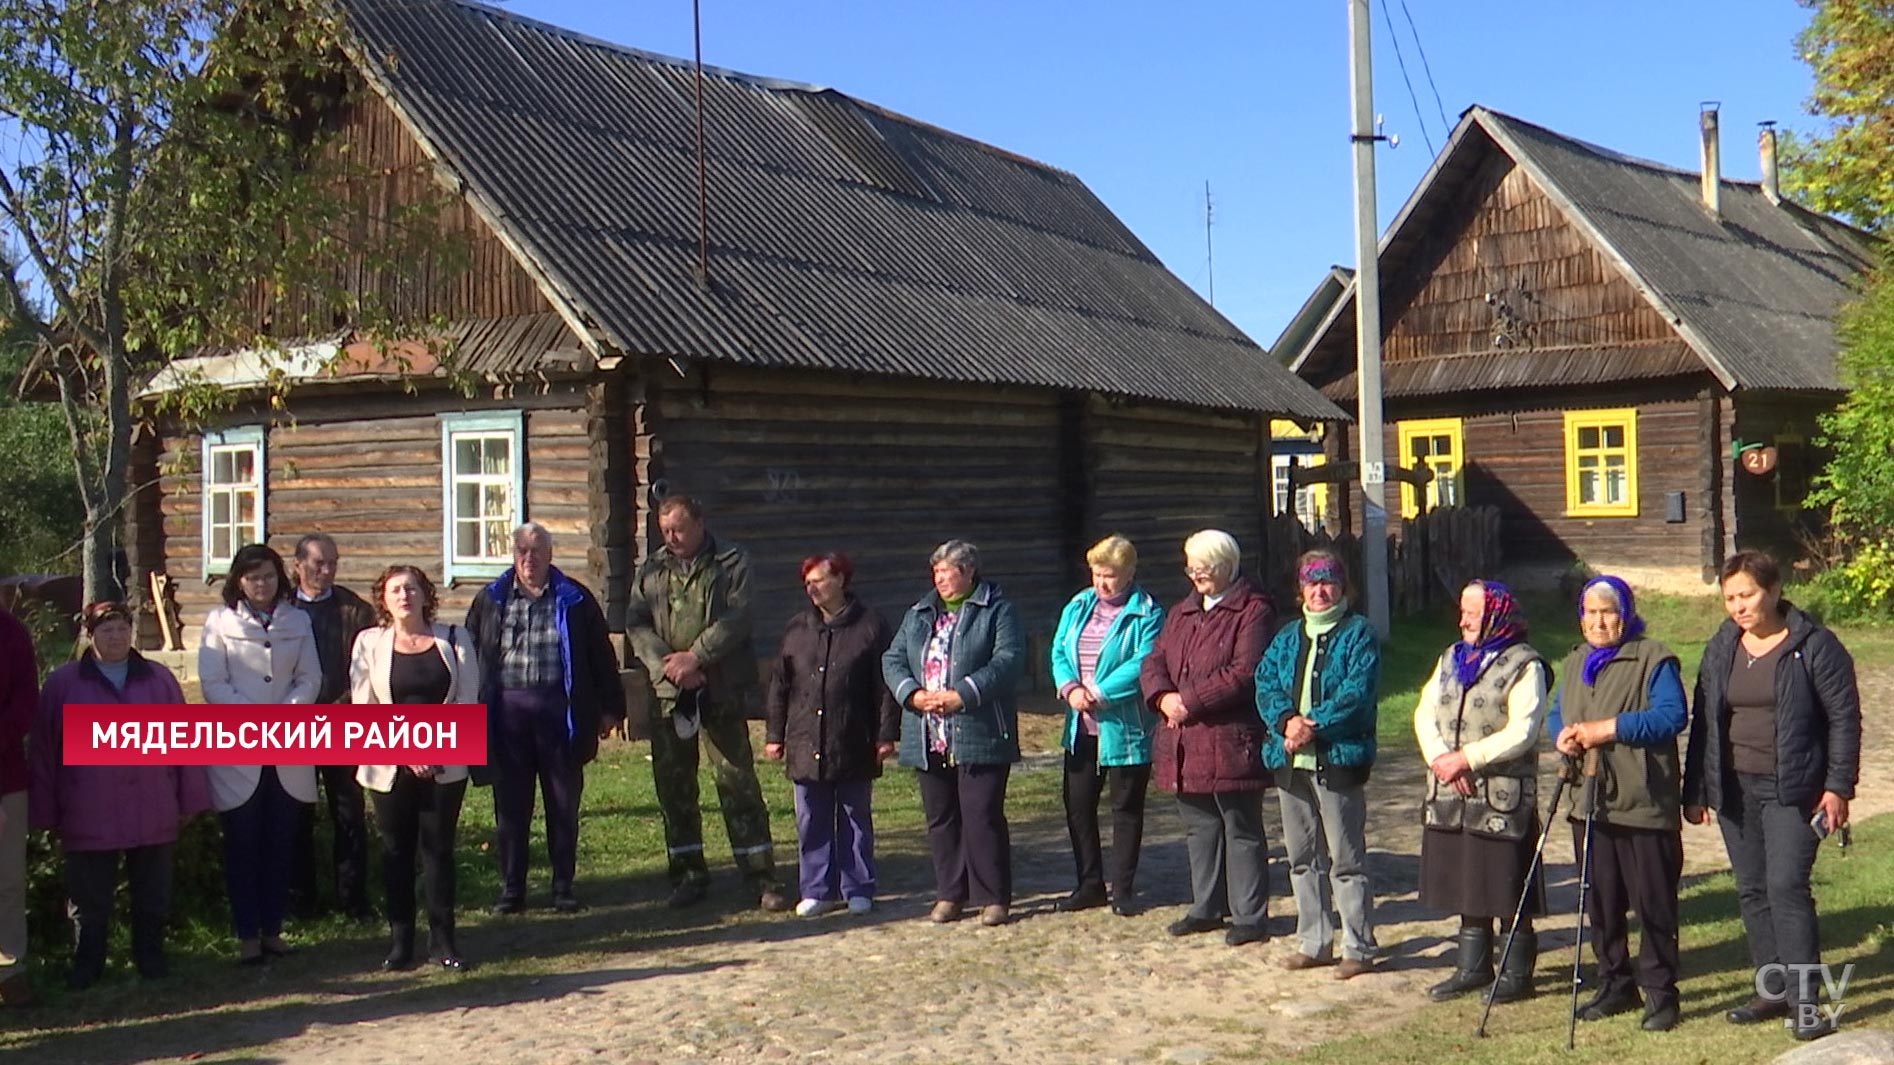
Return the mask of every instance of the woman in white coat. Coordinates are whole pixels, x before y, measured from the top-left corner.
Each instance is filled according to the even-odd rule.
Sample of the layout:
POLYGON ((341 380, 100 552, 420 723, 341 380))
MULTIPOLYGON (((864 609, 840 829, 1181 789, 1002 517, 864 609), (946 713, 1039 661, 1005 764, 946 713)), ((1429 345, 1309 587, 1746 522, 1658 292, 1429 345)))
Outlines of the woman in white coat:
MULTIPOLYGON (((310 704, 320 691, 321 671, 311 622, 292 602, 292 588, 279 554, 263 544, 243 546, 233 558, 222 591, 224 606, 213 610, 204 622, 197 666, 205 701, 212 704, 310 704)), ((315 771, 312 766, 209 766, 207 774, 223 831, 226 878, 242 965, 261 965, 270 956, 290 953, 281 936, 297 830, 306 805, 317 799, 315 771)))
MULTIPOLYGON (((382 868, 392 946, 381 967, 390 970, 408 969, 414 963, 416 858, 418 850, 426 888, 431 963, 451 972, 466 968, 454 940, 456 881, 454 840, 469 773, 466 766, 418 765, 362 765, 356 779, 369 793, 382 846, 382 868)), ((435 625, 437 599, 434 586, 419 567, 389 566, 376 583, 373 601, 382 624, 357 635, 351 658, 351 698, 355 704, 478 704, 480 675, 472 635, 456 626, 435 625)))

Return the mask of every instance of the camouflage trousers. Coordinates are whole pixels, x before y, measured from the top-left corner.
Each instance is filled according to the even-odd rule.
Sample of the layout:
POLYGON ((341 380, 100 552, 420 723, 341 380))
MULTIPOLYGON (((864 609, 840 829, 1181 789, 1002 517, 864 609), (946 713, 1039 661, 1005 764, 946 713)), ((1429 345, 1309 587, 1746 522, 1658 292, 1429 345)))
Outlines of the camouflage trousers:
POLYGON ((674 884, 709 878, 705 855, 699 779, 700 742, 706 749, 736 867, 758 889, 777 887, 768 812, 756 772, 747 723, 739 710, 709 705, 702 710, 700 732, 689 738, 680 738, 672 724, 673 699, 659 699, 651 739, 654 782, 664 826, 670 879, 674 884))

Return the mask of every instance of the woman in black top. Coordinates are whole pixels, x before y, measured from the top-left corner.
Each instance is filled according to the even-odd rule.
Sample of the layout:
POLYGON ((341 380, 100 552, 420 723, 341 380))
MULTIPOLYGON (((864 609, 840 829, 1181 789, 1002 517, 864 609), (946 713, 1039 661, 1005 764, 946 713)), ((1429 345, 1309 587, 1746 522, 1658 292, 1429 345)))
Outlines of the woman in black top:
MULTIPOLYGON (((393 946, 381 965, 386 969, 405 969, 413 964, 415 924, 415 868, 418 849, 426 880, 431 958, 442 968, 458 972, 465 967, 454 941, 455 867, 452 848, 469 771, 462 765, 363 766, 358 768, 357 779, 369 793, 383 849, 383 874, 393 946)), ((472 637, 457 627, 433 624, 437 602, 434 587, 421 569, 409 566, 393 566, 375 584, 374 602, 382 624, 359 635, 352 650, 351 691, 355 704, 445 704, 478 702, 479 675, 472 637)))
POLYGON ((1733 555, 1720 570, 1728 620, 1706 646, 1697 681, 1683 784, 1684 818, 1694 824, 1719 822, 1736 880, 1738 900, 1760 991, 1769 990, 1725 1015, 1732 1024, 1749 1024, 1787 1017, 1798 1040, 1816 1039, 1834 1028, 1820 1006, 1821 983, 1811 968, 1819 963, 1819 931, 1809 876, 1823 835, 1846 828, 1859 770, 1861 718, 1854 661, 1834 634, 1781 598, 1781 575, 1775 560, 1757 551, 1733 555))

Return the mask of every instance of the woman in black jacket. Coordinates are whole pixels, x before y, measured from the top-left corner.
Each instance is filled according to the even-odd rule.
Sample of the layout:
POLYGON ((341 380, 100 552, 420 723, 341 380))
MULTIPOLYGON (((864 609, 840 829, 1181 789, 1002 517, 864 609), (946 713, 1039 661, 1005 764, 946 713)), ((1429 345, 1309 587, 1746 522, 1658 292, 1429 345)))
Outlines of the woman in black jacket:
MULTIPOLYGON (((1719 821, 1736 880, 1738 899, 1754 964, 1759 972, 1798 972, 1791 967, 1819 963, 1818 924, 1809 878, 1821 837, 1845 827, 1858 776, 1861 720, 1854 663, 1834 634, 1781 598, 1781 573, 1773 558, 1746 550, 1731 557, 1720 570, 1729 619, 1706 646, 1696 686, 1684 784, 1684 817, 1695 825, 1719 821)), ((1757 997, 1725 1015, 1732 1024, 1748 1024, 1789 1016, 1798 1040, 1814 1039, 1833 1030, 1816 1002, 1805 998, 1819 993, 1813 979, 1806 988, 1792 976, 1777 997, 1757 997)))
POLYGON ((854 569, 845 554, 811 556, 802 563, 803 582, 812 606, 789 620, 768 692, 765 757, 786 762, 794 793, 800 852, 800 917, 818 916, 844 907, 859 915, 871 911, 876 885, 871 807, 872 781, 881 775, 881 762, 894 754, 900 734, 900 711, 882 677, 881 660, 894 635, 883 618, 847 591, 854 569))

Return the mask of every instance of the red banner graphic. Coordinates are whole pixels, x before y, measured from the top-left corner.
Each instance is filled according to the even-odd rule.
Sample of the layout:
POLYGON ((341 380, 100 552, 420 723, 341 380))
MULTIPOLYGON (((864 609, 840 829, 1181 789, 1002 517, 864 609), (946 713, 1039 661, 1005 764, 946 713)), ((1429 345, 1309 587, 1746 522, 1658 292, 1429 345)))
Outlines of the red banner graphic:
POLYGON ((239 704, 72 704, 64 707, 64 761, 70 765, 117 766, 196 765, 346 765, 363 764, 479 766, 487 762, 487 711, 482 704, 359 705, 239 704))

